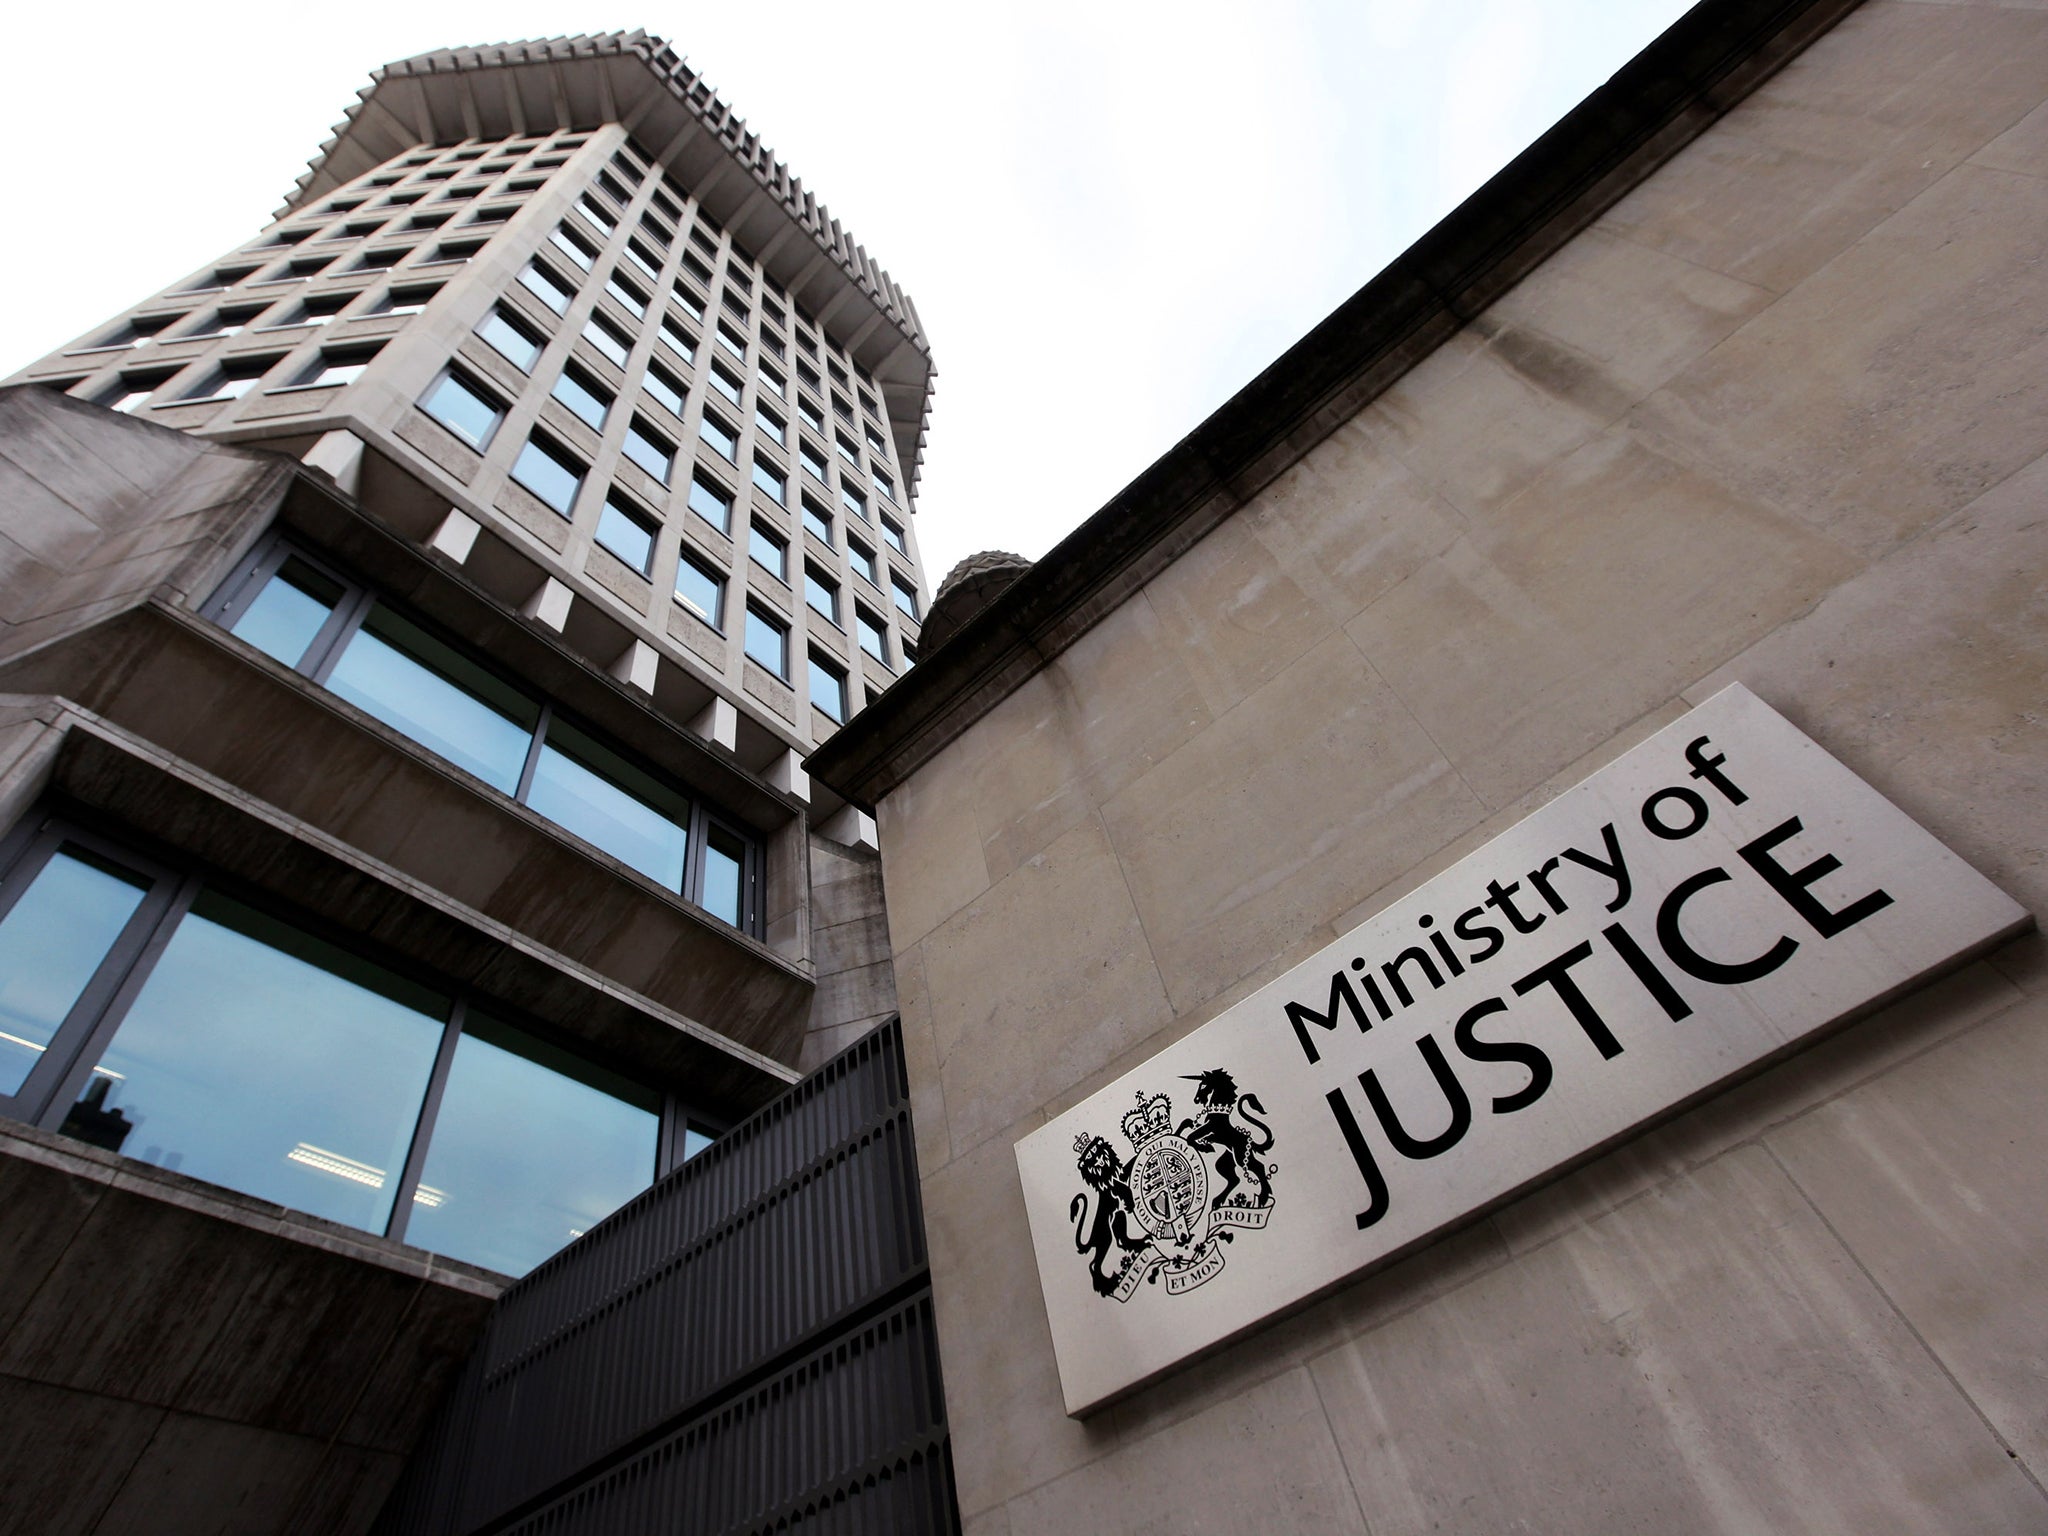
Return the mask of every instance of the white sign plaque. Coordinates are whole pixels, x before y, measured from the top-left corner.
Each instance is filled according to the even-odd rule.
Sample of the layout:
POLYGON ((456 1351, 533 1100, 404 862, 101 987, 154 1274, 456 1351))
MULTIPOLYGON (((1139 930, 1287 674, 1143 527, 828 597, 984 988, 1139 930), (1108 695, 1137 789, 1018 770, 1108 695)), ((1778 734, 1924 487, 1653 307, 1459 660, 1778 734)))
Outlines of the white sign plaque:
POLYGON ((1827 1028, 2030 926, 2022 909, 1745 688, 1733 685, 1424 885, 1015 1146, 1068 1413, 1083 1413, 1531 1184, 1827 1028))

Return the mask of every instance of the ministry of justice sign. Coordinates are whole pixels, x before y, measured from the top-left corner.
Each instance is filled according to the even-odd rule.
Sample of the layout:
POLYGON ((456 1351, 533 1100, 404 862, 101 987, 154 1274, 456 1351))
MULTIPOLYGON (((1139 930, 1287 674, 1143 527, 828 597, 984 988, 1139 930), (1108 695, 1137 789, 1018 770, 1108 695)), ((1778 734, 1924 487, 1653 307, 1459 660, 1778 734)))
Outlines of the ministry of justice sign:
POLYGON ((1015 1146, 1068 1412, 1082 1413, 1534 1182, 1820 1031, 2029 926, 2027 913, 1739 684, 1730 687, 1406 897, 1015 1146))

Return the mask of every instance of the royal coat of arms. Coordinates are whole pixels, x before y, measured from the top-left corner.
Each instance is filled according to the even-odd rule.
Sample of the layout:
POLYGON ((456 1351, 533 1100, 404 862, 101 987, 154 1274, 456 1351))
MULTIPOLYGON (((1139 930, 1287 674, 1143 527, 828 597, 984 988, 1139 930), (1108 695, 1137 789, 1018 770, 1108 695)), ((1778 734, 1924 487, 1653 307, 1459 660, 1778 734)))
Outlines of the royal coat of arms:
POLYGON ((1186 1079, 1195 1083, 1194 1115, 1175 1124, 1169 1096, 1137 1092, 1137 1107, 1122 1116, 1121 1128, 1133 1151, 1126 1161, 1104 1136, 1079 1135, 1074 1143, 1085 1188, 1070 1204, 1077 1252, 1088 1255, 1090 1279, 1097 1293, 1123 1303, 1144 1283, 1162 1283, 1167 1294, 1181 1294, 1210 1280, 1224 1268, 1224 1248, 1239 1230, 1263 1230, 1274 1206, 1272 1182, 1278 1167, 1264 1159, 1275 1143, 1258 1098, 1239 1090, 1231 1073, 1216 1068, 1186 1079))

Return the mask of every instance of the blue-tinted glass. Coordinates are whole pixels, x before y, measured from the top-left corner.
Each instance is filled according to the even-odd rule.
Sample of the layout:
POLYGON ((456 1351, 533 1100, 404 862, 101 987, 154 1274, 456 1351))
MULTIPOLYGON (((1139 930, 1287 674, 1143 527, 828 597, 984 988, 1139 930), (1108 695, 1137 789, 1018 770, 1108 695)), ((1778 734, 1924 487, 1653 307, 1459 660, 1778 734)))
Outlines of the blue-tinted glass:
POLYGON ((626 456, 664 485, 669 482, 673 465, 673 452, 669 447, 642 430, 637 422, 628 427, 624 448, 626 456))
POLYGON ((478 334, 495 349, 522 371, 529 370, 541 352, 540 343, 512 324, 501 311, 494 308, 478 328, 478 334))
POLYGON ((207 892, 183 918, 124 1020, 66 1129, 131 1156, 351 1226, 383 1231, 440 1041, 448 1003, 436 995, 239 903, 207 892))
POLYGON ((550 241, 574 263, 588 271, 593 264, 596 255, 580 241, 565 230, 559 227, 550 234, 550 241))
POLYGON ((233 626, 231 632, 288 666, 297 666, 345 591, 341 584, 319 573, 294 556, 284 562, 233 626))
POLYGON ((535 811, 669 888, 680 892, 687 848, 688 803, 571 728, 553 724, 539 758, 527 802, 535 811))
POLYGON ((723 532, 729 532, 730 511, 731 505, 730 499, 701 480, 693 479, 688 497, 689 508, 723 532))
POLYGON ((327 681, 329 689, 507 794, 515 791, 538 716, 537 706, 414 626, 381 607, 373 610, 351 640, 327 681))
POLYGON ((856 612, 856 624, 860 648, 886 665, 887 659, 885 638, 882 629, 864 614, 856 612))
POLYGON ((786 579, 786 546, 756 524, 750 526, 749 546, 751 558, 780 579, 786 579))
POLYGON ((0 925, 0 1093, 17 1093, 145 894, 147 881, 67 845, 45 862, 0 925))
POLYGON ((645 574, 651 562, 655 534, 637 519, 608 499, 600 511, 596 532, 598 541, 635 569, 645 574))
POLYGON ((809 606, 836 624, 838 590, 836 586, 820 577, 807 567, 805 574, 805 594, 809 606))
POLYGON ((704 860, 701 906, 708 912, 737 927, 741 925, 741 882, 746 846, 738 836, 714 825, 710 828, 704 860))
POLYGON ((514 1276, 525 1273, 650 1185, 659 1136, 658 1100, 651 1094, 505 1026, 472 1015, 457 1044, 406 1234, 408 1243, 514 1276))
POLYGON ((751 607, 747 610, 744 645, 746 654, 779 677, 787 677, 786 630, 751 607))
POLYGON ((621 367, 625 364, 629 350, 626 340, 605 324, 594 318, 586 324, 583 334, 599 351, 621 367))
POLYGON ((676 596, 697 612, 700 616, 715 627, 722 626, 721 614, 724 585, 722 580, 699 567, 686 556, 678 564, 675 592, 676 596))
POLYGON ((833 542, 831 521, 806 496, 802 503, 802 514, 805 527, 822 542, 829 547, 833 542))
POLYGON ((552 391, 553 397, 567 406, 580 418, 599 431, 603 430, 612 402, 611 396, 595 388, 577 374, 565 371, 558 379, 552 391))
POLYGON ((488 440, 499 419, 499 409, 454 373, 447 374, 422 403, 426 412, 475 447, 482 448, 488 440))
POLYGON ((694 345, 689 337, 671 322, 664 320, 660 336, 664 342, 673 349, 687 362, 694 362, 694 345))
POLYGON ((530 265, 521 274, 519 281, 546 305, 558 314, 564 312, 571 301, 571 294, 558 284, 544 270, 530 265))
POLYGON ((687 1161, 711 1145, 714 1140, 711 1136, 693 1127, 686 1127, 684 1134, 684 1142, 682 1160, 687 1161))
POLYGON ((814 657, 809 662, 810 696, 813 704, 834 720, 843 722, 846 714, 845 679, 814 657))
POLYGON ((786 494, 784 477, 762 462, 756 459, 752 467, 752 475, 753 483, 769 495, 771 499, 779 504, 784 503, 786 494))
POLYGON ((850 562, 855 571, 871 583, 878 582, 878 574, 874 554, 849 539, 848 549, 850 562))
POLYGON ((675 415, 681 416, 684 406, 684 387, 658 368, 650 368, 644 380, 644 389, 675 415))
POLYGON ((863 521, 867 521, 867 512, 864 500, 855 492, 848 488, 842 486, 840 492, 841 503, 845 508, 863 521))
POLYGON ((512 470, 513 478, 535 494, 564 517, 569 515, 581 484, 581 472, 556 456, 537 441, 530 439, 522 448, 512 470))
POLYGON ((735 435, 707 411, 700 420, 699 436, 727 459, 736 462, 737 441, 735 435))
POLYGON ((888 543, 900 553, 908 554, 902 528, 885 516, 882 520, 883 534, 888 543))
POLYGON ((607 283, 606 290, 609 295, 637 317, 644 317, 646 310, 645 302, 626 285, 614 280, 607 283))
POLYGON ((899 582, 892 581, 892 593, 895 607, 914 620, 918 617, 916 593, 899 582))

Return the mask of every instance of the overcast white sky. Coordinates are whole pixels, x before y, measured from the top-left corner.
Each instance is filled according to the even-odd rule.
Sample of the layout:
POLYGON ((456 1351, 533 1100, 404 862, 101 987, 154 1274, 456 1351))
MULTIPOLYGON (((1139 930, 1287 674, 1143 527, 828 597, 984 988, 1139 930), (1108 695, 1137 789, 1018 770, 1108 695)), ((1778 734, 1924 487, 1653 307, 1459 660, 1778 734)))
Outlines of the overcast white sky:
POLYGON ((0 76, 0 135, 8 195, 33 216, 0 251, 9 306, 0 310, 0 374, 16 369, 224 250, 261 226, 376 64, 440 47, 640 25, 671 40, 912 294, 932 342, 939 378, 917 520, 929 581, 984 547, 1041 555, 1688 8, 1687 0, 1177 0, 1039 0, 1016 5, 900 0, 762 5, 562 0, 423 0, 169 7, 116 2, 89 16, 49 2, 16 11, 0 76), (205 166, 197 177, 160 174, 157 143, 167 164, 205 166))

